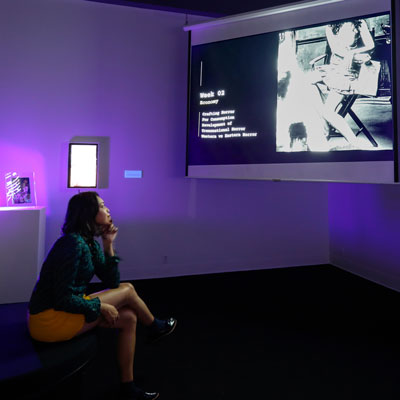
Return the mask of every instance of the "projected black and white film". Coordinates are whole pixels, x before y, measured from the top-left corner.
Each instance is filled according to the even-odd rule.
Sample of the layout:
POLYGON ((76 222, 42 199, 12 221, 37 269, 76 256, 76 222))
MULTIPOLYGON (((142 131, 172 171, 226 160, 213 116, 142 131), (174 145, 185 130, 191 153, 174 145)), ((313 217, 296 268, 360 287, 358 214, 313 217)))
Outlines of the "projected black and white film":
POLYGON ((287 31, 279 33, 278 58, 276 134, 276 152, 318 152, 360 150, 389 150, 393 149, 392 123, 391 59, 389 14, 362 19, 346 20, 319 26, 287 31))

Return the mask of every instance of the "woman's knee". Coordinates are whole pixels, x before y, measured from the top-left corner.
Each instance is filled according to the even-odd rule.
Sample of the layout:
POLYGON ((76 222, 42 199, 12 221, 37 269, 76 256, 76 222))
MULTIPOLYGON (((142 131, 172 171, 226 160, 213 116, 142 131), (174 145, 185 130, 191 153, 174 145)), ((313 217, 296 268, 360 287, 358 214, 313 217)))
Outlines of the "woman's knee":
POLYGON ((138 295, 134 287, 131 283, 127 282, 124 282, 120 284, 119 288, 121 289, 125 299, 128 303, 132 300, 135 300, 138 296, 138 295))
POLYGON ((136 314, 132 309, 128 308, 123 308, 119 310, 119 321, 123 326, 133 328, 131 327, 136 327, 138 318, 136 314))
POLYGON ((135 287, 131 284, 133 283, 127 282, 122 282, 121 284, 120 282, 119 288, 129 293, 133 293, 136 294, 136 292, 135 287))

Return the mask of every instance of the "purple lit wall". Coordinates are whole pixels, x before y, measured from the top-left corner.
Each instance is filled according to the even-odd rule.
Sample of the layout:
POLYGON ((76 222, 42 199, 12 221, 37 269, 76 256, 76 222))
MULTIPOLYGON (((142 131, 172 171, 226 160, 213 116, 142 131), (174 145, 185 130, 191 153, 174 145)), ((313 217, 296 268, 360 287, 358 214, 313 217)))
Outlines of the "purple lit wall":
MULTIPOLYGON (((120 230, 116 246, 122 258, 121 271, 123 279, 129 279, 239 270, 329 263, 328 185, 321 183, 279 183, 259 181, 193 180, 184 178, 185 152, 187 60, 187 35, 182 28, 185 22, 183 14, 110 5, 79 0, 1 0, 0 16, 2 60, 0 64, 0 172, 19 166, 35 170, 37 178, 38 205, 47 207, 46 252, 59 234, 68 199, 78 191, 67 188, 67 165, 68 143, 74 136, 94 136, 109 137, 109 187, 99 190, 120 230), (143 179, 124 179, 124 170, 143 170, 143 179)), ((200 22, 202 18, 189 15, 189 24, 200 22)))
POLYGON ((400 189, 398 185, 331 184, 329 188, 330 232, 330 255, 332 264, 376 282, 400 291, 399 237, 400 217, 399 207, 400 201, 400 189))

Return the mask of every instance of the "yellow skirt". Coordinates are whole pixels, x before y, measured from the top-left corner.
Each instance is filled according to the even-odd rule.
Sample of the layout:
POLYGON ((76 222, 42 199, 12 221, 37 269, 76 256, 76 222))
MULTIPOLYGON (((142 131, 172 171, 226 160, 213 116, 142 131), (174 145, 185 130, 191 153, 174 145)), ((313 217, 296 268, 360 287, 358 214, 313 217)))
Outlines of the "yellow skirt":
MULTIPOLYGON (((77 314, 61 311, 57 311, 53 309, 48 309, 36 314, 28 314, 28 326, 30 334, 33 339, 44 342, 56 342, 70 340, 81 330, 85 322, 85 316, 82 314, 77 314)), ((85 299, 90 299, 90 296, 84 296, 85 299)))

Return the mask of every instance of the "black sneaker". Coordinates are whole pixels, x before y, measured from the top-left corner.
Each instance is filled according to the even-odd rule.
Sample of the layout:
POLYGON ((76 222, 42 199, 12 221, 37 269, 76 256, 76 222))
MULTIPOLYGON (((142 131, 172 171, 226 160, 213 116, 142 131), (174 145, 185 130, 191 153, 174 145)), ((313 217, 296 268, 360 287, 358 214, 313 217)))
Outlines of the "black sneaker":
POLYGON ((159 393, 155 392, 147 392, 142 389, 137 387, 134 384, 129 392, 121 392, 121 393, 119 397, 120 400, 154 400, 158 398, 159 397, 159 393))
POLYGON ((153 327, 148 331, 147 336, 147 340, 149 343, 153 343, 168 335, 173 332, 177 324, 177 320, 174 318, 169 318, 167 319, 162 321, 162 326, 157 328, 153 327))

